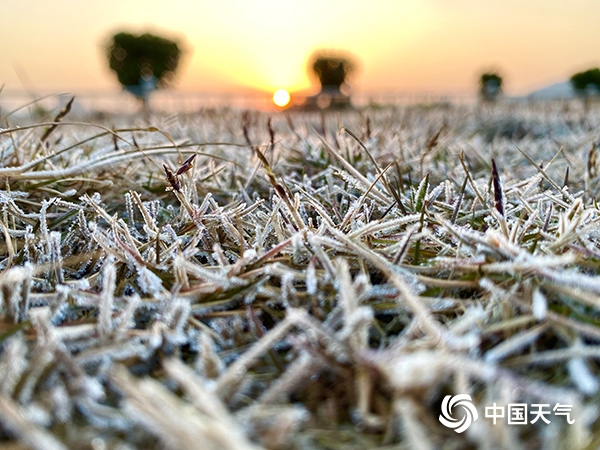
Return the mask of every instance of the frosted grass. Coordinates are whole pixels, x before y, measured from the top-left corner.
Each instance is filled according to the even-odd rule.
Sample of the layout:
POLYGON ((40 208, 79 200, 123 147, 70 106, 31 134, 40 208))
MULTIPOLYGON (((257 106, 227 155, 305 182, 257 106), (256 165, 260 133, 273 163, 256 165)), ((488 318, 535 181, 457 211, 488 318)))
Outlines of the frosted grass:
POLYGON ((600 126, 600 108, 571 103, 471 105, 419 105, 340 112, 266 114, 225 109, 150 118, 150 124, 128 116, 80 117, 68 122, 55 110, 46 117, 6 116, 0 134, 0 388, 0 443, 33 448, 200 448, 238 449, 444 447, 598 448, 598 398, 600 311, 598 175, 595 156, 600 126), (557 420, 552 429, 532 424, 522 432, 481 419, 460 435, 438 423, 439 405, 446 394, 470 394, 478 410, 494 402, 573 404, 574 425, 557 420))

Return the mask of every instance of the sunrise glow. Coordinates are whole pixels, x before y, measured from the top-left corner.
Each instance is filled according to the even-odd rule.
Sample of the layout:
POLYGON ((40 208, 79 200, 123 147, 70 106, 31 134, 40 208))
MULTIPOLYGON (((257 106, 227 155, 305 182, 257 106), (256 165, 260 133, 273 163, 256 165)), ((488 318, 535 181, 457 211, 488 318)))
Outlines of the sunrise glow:
POLYGON ((342 50, 354 56, 360 68, 349 83, 354 92, 475 93, 478 73, 491 68, 500 71, 506 79, 506 94, 522 94, 558 81, 565 81, 575 72, 600 65, 599 53, 587 44, 596 31, 600 5, 596 0, 577 0, 573 3, 549 0, 550 6, 542 8, 536 3, 511 0, 501 3, 462 0, 455 2, 409 0, 401 1, 383 0, 376 2, 325 0, 230 0, 226 2, 190 2, 182 0, 149 3, 138 0, 81 3, 68 0, 48 2, 7 2, 2 11, 5 26, 0 29, 1 54, 0 83, 7 90, 22 89, 32 91, 91 89, 96 90, 118 90, 120 85, 106 63, 104 44, 116 31, 149 32, 178 40, 186 51, 171 87, 184 92, 273 92, 283 86, 289 91, 315 95, 320 87, 308 69, 308 59, 314 51, 322 49, 342 50))
POLYGON ((289 92, 287 90, 283 89, 278 89, 280 90, 275 91, 273 95, 273 101, 275 105, 281 108, 285 107, 289 104, 291 100, 291 96, 289 92))

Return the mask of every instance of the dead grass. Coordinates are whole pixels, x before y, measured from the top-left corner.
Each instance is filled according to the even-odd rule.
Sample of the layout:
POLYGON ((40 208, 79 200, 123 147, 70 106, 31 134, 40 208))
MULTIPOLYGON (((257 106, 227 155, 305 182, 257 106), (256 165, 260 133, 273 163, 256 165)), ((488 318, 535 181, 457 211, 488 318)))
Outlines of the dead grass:
POLYGON ((136 118, 68 119, 68 109, 43 119, 3 115, 0 133, 0 302, 0 441, 18 448, 54 449, 69 448, 359 449, 370 448, 595 448, 600 445, 598 423, 600 336, 600 241, 596 158, 600 110, 573 103, 387 108, 330 114, 294 113, 273 116, 224 110, 154 117, 151 124, 140 124, 136 118), (485 407, 494 403, 572 404, 572 426, 563 417, 518 427, 484 418, 485 407), (442 399, 449 394, 470 394, 480 418, 460 435, 438 421, 442 399))

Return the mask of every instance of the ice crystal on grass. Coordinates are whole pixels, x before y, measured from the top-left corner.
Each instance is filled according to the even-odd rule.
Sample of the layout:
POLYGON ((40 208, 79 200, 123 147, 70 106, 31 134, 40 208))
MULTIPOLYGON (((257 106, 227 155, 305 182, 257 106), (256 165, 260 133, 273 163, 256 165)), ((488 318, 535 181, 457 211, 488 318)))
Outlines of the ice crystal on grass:
POLYGON ((5 270, 0 277, 0 295, 2 299, 5 320, 16 323, 25 321, 27 317, 29 308, 30 292, 32 282, 33 266, 28 264, 21 267, 15 267, 5 270))
POLYGON ((554 104, 501 105, 487 106, 403 107, 348 111, 335 115, 292 112, 271 117, 225 109, 151 119, 160 125, 137 127, 127 117, 106 116, 102 123, 60 122, 45 124, 27 123, 0 131, 0 315, 0 444, 38 448, 84 448, 101 444, 111 448, 343 448, 375 448, 388 446, 521 447, 556 445, 564 448, 598 447, 597 416, 600 290, 598 216, 590 154, 600 116, 596 108, 588 109, 585 126, 576 102, 564 111, 554 104), (444 395, 469 394, 480 411, 492 401, 570 404, 576 423, 529 427, 522 433, 500 424, 495 428, 481 418, 463 434, 454 433, 437 421, 444 395), (492 125, 512 121, 516 110, 536 131, 514 138, 492 125))

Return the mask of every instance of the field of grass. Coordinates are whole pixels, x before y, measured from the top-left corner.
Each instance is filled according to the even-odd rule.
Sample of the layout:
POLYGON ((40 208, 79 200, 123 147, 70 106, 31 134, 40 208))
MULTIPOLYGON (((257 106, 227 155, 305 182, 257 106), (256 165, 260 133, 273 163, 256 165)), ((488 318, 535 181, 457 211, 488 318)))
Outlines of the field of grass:
MULTIPOLYGON (((600 105, 575 102, 457 106, 448 104, 374 108, 346 112, 270 114, 224 110, 144 118, 99 115, 79 118, 66 111, 0 113, 0 444, 1 448, 70 449, 461 449, 472 448, 575 449, 600 447, 600 226, 596 149, 600 144, 600 105), (494 424, 485 407, 514 405, 570 405, 570 417, 553 412, 534 423, 509 426, 506 415, 494 424), (461 434, 439 423, 445 396, 468 393, 480 416, 461 434)), ((450 413, 455 420, 470 412, 460 403, 450 413)))

